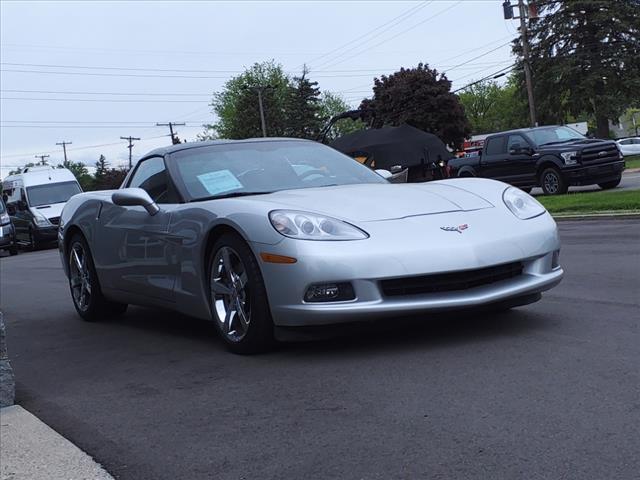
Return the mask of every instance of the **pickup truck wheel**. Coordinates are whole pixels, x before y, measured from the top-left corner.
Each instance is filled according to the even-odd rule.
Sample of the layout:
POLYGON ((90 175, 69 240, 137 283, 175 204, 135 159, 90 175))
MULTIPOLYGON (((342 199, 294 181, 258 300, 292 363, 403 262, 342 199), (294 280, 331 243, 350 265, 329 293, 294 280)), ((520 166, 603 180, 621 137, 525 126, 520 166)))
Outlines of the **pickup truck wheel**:
POLYGON ((618 176, 616 179, 608 182, 600 183, 598 184, 600 188, 605 190, 608 189, 612 189, 616 187, 620 184, 621 180, 621 176, 618 176))
POLYGON ((540 175, 539 180, 540 185, 545 195, 553 195, 566 193, 568 189, 568 185, 557 168, 553 167, 550 167, 543 170, 540 175))

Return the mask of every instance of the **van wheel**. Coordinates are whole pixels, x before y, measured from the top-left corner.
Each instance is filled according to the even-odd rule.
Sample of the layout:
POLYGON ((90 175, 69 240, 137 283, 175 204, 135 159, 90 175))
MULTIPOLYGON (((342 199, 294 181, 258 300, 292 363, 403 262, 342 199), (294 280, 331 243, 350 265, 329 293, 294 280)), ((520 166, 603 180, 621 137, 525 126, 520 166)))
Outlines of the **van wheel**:
POLYGON ((92 257, 87 243, 82 235, 77 234, 72 237, 67 253, 67 264, 69 275, 69 284, 74 307, 81 318, 87 321, 93 321, 122 314, 126 311, 127 305, 107 300, 102 294, 92 257))
POLYGON ((608 189, 612 189, 616 187, 620 184, 621 180, 621 175, 614 180, 608 182, 600 183, 598 184, 600 188, 604 190, 608 189))
POLYGON ((553 167, 550 167, 543 170, 540 175, 539 180, 540 185, 545 195, 553 195, 566 193, 568 189, 568 185, 557 168, 553 167))

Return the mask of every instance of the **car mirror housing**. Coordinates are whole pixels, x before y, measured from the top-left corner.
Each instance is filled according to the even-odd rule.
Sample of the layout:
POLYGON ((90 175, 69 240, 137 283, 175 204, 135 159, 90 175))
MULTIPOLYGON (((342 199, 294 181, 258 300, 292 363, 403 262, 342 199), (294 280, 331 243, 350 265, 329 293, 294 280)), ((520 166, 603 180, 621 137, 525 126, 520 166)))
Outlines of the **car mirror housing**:
POLYGON ((146 191, 140 188, 126 188, 115 191, 112 195, 112 201, 115 205, 124 206, 141 206, 152 216, 159 212, 159 207, 153 200, 146 191))
POLYGON ((393 174, 389 171, 385 169, 376 169, 375 172, 383 178, 387 180, 389 180, 392 176, 393 174))

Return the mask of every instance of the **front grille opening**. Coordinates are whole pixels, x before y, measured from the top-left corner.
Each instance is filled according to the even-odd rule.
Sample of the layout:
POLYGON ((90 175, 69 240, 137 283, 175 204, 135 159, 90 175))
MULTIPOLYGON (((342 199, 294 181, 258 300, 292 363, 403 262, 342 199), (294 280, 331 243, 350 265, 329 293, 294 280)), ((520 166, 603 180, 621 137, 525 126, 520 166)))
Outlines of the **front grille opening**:
POLYGON ((466 290, 516 277, 522 274, 523 266, 520 261, 511 263, 478 269, 419 276, 382 280, 381 285, 382 291, 385 296, 403 296, 445 292, 466 290))

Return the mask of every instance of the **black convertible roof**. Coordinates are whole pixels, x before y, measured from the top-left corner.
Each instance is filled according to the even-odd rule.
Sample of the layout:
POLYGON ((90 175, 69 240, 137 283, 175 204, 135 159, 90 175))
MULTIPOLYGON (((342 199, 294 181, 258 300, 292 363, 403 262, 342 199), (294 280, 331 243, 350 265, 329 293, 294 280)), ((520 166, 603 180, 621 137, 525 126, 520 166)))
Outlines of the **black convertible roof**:
POLYGON ((286 141, 309 142, 309 140, 295 138, 277 137, 272 137, 260 138, 261 137, 238 140, 230 140, 224 139, 181 143, 155 149, 147 153, 141 158, 145 158, 151 156, 164 155, 174 153, 180 151, 209 146, 225 144, 252 143, 258 143, 280 141, 286 141))

